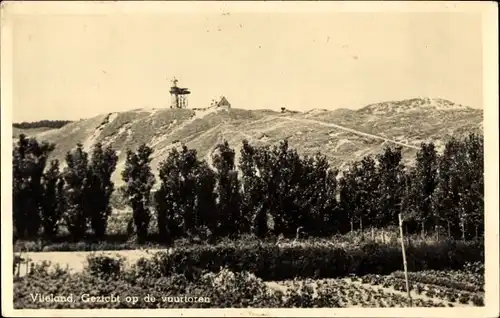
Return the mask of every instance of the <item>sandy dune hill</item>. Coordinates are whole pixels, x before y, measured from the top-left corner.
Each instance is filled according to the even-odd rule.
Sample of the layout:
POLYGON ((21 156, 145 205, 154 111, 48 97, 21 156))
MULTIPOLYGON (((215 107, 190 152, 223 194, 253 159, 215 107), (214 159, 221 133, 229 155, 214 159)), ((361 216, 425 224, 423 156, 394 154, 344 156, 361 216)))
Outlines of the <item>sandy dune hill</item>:
POLYGON ((203 110, 183 109, 139 109, 125 112, 104 114, 91 118, 71 123, 59 129, 54 129, 30 134, 41 140, 51 141, 58 145, 52 156, 63 161, 65 153, 80 142, 89 150, 98 141, 106 145, 111 144, 119 153, 119 162, 113 179, 117 185, 122 184, 120 174, 124 166, 126 149, 134 149, 142 143, 146 143, 154 149, 153 170, 156 174, 159 163, 166 158, 170 149, 184 142, 188 147, 197 149, 200 156, 209 159, 211 152, 217 143, 225 139, 236 149, 238 159, 242 140, 246 139, 255 144, 272 144, 283 139, 288 139, 290 145, 304 155, 311 155, 318 151, 326 155, 332 164, 343 169, 348 162, 359 159, 366 155, 377 154, 387 143, 403 145, 405 161, 412 158, 421 142, 433 141, 440 149, 451 135, 461 135, 471 132, 482 133, 483 111, 460 105, 441 99, 417 98, 413 99, 369 105, 359 110, 339 109, 334 110, 316 109, 305 112, 280 112, 279 108, 275 110, 247 110, 234 108, 227 110, 207 109, 203 110))

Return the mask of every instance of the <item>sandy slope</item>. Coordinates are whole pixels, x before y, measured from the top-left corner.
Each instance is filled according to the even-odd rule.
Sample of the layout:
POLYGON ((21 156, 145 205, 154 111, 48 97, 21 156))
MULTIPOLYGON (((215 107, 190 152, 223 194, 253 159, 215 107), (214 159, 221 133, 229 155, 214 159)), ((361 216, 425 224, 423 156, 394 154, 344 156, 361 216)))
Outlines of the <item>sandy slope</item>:
POLYGON ((330 123, 326 123, 318 120, 304 119, 295 118, 287 117, 281 117, 288 120, 292 120, 304 122, 308 122, 312 123, 326 126, 336 128, 359 135, 370 138, 372 138, 380 140, 397 145, 405 147, 407 147, 415 149, 419 149, 419 147, 405 143, 398 142, 397 140, 390 139, 385 137, 367 133, 357 130, 330 123))

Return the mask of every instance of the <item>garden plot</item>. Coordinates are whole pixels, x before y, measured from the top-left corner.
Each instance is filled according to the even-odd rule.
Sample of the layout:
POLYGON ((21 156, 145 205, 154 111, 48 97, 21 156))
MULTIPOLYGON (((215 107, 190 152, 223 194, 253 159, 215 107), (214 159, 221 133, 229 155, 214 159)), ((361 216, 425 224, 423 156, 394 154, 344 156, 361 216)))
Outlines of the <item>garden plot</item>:
MULTIPOLYGON (((302 280, 294 280, 271 282, 266 282, 266 285, 274 290, 282 292, 286 297, 293 297, 296 293, 300 294, 309 291, 314 299, 323 295, 328 294, 336 300, 339 307, 407 307, 411 305, 407 295, 404 282, 393 276, 368 275, 363 277, 354 277, 338 279, 328 279, 314 280, 310 279, 302 280)), ((430 285, 414 283, 410 287, 411 289, 410 294, 412 298, 412 306, 417 307, 461 307, 480 306, 484 300, 484 294, 471 292, 434 285, 430 285)))

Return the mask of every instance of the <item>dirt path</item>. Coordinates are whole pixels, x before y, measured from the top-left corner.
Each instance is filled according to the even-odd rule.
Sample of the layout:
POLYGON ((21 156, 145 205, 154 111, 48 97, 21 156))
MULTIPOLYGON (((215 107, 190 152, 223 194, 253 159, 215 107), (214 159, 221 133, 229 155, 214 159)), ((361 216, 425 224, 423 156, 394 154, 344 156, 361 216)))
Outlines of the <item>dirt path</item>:
MULTIPOLYGON (((25 260, 28 257, 31 263, 40 263, 47 261, 53 265, 58 264, 65 269, 66 265, 73 272, 79 272, 83 271, 86 261, 87 256, 92 254, 97 255, 104 255, 124 257, 126 267, 136 263, 141 257, 150 258, 154 253, 159 252, 171 251, 172 250, 160 249, 149 249, 151 250, 142 249, 140 250, 131 250, 109 251, 89 252, 91 251, 77 252, 42 252, 22 253, 22 256, 25 260)), ((24 276, 26 273, 26 265, 22 263, 20 271, 20 276, 24 276)), ((15 253, 15 255, 20 255, 19 253, 15 253)))
POLYGON ((296 121, 300 122, 307 123, 317 124, 325 126, 337 128, 346 131, 363 136, 367 137, 381 140, 399 145, 408 148, 419 149, 419 147, 403 143, 383 137, 363 132, 335 124, 325 122, 317 120, 300 118, 286 117, 276 117, 276 119, 284 119, 292 121, 296 121))

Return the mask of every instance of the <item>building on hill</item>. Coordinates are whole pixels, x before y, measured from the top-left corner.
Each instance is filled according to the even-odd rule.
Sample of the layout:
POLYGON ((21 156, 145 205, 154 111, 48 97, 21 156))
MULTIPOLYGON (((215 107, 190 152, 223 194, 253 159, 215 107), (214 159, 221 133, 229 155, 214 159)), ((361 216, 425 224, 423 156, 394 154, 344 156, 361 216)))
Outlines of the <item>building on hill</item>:
POLYGON ((231 105, 225 96, 222 96, 218 102, 217 101, 216 107, 218 108, 222 108, 227 109, 231 108, 231 105))
POLYGON ((212 99, 209 108, 223 109, 227 109, 231 108, 231 105, 225 96, 222 96, 218 99, 212 99))

